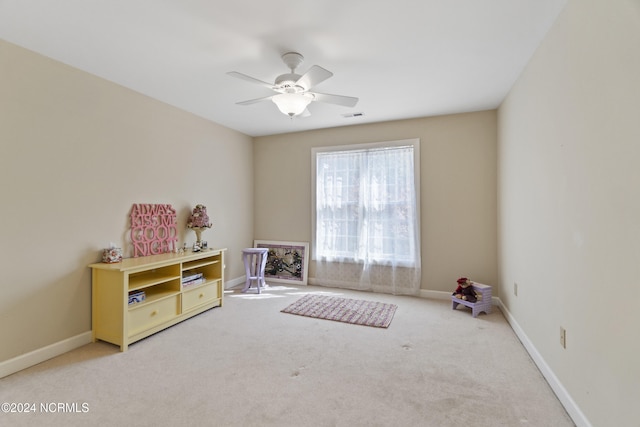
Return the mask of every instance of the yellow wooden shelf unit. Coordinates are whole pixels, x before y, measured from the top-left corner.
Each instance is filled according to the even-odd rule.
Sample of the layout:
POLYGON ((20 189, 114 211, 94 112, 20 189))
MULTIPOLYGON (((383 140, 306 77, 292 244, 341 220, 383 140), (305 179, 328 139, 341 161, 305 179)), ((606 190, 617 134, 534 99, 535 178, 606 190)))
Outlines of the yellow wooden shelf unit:
POLYGON ((92 341, 101 340, 120 346, 121 351, 126 351, 129 345, 137 341, 214 307, 223 306, 224 284, 224 254, 227 249, 211 249, 198 252, 189 252, 182 254, 172 253, 125 259, 121 262, 112 264, 96 263, 89 266, 92 270, 92 341), (144 291, 144 301, 129 304, 129 295, 144 291))

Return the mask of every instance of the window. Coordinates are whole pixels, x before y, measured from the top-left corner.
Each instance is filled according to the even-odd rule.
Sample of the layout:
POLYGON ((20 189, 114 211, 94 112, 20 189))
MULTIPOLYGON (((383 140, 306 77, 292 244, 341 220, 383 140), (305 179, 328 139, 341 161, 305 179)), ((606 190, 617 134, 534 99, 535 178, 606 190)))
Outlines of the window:
POLYGON ((392 142, 343 147, 316 148, 313 152, 314 182, 314 226, 313 259, 329 261, 336 260, 412 266, 419 265, 419 208, 417 187, 419 180, 419 140, 405 140, 392 142))

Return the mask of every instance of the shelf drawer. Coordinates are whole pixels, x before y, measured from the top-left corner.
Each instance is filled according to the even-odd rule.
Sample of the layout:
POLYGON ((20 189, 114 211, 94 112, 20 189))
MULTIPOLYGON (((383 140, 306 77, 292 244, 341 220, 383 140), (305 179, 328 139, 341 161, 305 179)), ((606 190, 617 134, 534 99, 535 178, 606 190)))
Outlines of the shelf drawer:
POLYGON ((179 295, 175 295, 158 301, 146 304, 130 309, 128 314, 129 328, 129 335, 131 336, 151 328, 174 318, 179 315, 180 301, 179 295))
POLYGON ((218 286, 217 282, 212 284, 206 285, 195 289, 184 292, 182 298, 182 306, 183 312, 187 311, 193 308, 219 298, 218 286))

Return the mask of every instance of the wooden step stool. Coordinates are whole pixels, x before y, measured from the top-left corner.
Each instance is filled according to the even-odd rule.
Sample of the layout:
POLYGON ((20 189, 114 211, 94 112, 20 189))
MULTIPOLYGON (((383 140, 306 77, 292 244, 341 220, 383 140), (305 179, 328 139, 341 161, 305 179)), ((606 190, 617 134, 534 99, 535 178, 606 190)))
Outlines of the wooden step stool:
POLYGON ((452 295, 451 297, 452 303, 452 309, 456 309, 459 304, 472 308, 472 315, 475 319, 479 313, 483 311, 487 314, 491 313, 492 305, 492 286, 472 282, 472 286, 478 296, 478 299, 475 303, 460 299, 452 295))

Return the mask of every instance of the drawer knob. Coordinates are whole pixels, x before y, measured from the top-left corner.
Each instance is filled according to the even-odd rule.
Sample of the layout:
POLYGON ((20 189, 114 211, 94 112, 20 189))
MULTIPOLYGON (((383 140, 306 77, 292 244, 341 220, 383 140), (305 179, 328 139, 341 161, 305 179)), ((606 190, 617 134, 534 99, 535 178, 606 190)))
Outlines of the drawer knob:
POLYGON ((199 298, 203 298, 204 296, 204 295, 202 292, 199 296, 199 298))
POLYGON ((155 311, 151 312, 151 316, 154 316, 158 314, 158 311, 157 310, 153 310, 155 311))

